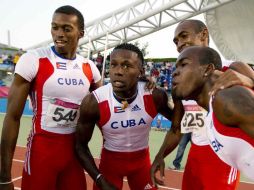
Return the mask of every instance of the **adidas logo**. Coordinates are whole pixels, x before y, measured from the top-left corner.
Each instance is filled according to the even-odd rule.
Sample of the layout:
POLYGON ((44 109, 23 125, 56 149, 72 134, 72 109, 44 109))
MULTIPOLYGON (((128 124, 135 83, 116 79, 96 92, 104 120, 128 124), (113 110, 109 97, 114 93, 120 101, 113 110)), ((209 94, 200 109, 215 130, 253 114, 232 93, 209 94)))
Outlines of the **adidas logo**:
POLYGON ((144 190, 151 189, 153 188, 149 183, 145 186, 144 190))
POLYGON ((73 66, 73 69, 80 69, 80 68, 77 63, 73 66))
POLYGON ((138 108, 140 107, 136 104, 131 110, 132 111, 138 111, 142 109, 140 108, 138 108))

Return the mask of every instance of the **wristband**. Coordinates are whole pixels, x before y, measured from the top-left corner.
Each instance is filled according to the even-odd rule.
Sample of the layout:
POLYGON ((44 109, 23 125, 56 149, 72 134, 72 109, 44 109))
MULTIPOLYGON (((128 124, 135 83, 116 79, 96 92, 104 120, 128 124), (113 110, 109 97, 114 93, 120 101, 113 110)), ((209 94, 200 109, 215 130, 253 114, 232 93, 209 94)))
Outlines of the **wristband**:
POLYGON ((5 185, 13 183, 11 182, 13 181, 8 181, 6 182, 0 182, 0 185, 5 185))
POLYGON ((96 177, 95 182, 97 184, 99 179, 103 176, 102 175, 100 172, 96 177))

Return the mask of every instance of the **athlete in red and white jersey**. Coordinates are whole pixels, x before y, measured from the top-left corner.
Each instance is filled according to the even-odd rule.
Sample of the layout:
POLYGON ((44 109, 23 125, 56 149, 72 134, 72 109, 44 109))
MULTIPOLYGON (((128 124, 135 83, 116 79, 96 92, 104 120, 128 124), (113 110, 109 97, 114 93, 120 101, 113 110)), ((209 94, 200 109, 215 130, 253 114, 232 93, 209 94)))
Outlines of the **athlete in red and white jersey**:
MULTIPOLYGON (((235 189, 236 185, 237 174, 236 170, 230 167, 219 159, 213 152, 211 148, 209 147, 207 138, 205 134, 206 131, 204 127, 196 127, 195 131, 192 136, 192 143, 184 173, 183 181, 182 185, 183 185, 182 189, 184 190, 225 189, 235 189)), ((198 112, 199 108, 195 108, 195 112, 189 112, 189 118, 182 119, 185 111, 181 101, 179 100, 174 100, 175 106, 173 112, 172 125, 171 129, 167 134, 161 147, 160 150, 156 156, 152 166, 152 180, 162 184, 164 183, 158 179, 156 181, 155 174, 159 168, 164 167, 164 157, 174 150, 174 149, 178 144, 181 138, 181 121, 194 126, 196 122, 198 124, 204 123, 203 112, 198 112)), ((173 40, 179 53, 183 51, 186 47, 194 46, 209 47, 209 35, 208 30, 204 23, 198 20, 185 20, 180 22, 176 28, 174 38, 173 40)), ((254 73, 248 65, 238 62, 234 62, 226 72, 222 74, 218 72, 220 74, 211 90, 214 93, 220 89, 229 87, 236 84, 245 85, 252 88, 254 85, 254 73)), ((191 106, 185 105, 185 107, 189 107, 190 110, 194 110, 192 102, 191 106)), ((185 82, 188 84, 194 77, 195 76, 190 76, 188 81, 185 82)), ((191 88, 187 85, 186 88, 191 88)))
MULTIPOLYGON (((23 55, 16 66, 15 73, 19 75, 32 84, 31 89, 29 93, 32 104, 34 114, 33 119, 33 126, 28 141, 28 149, 24 169, 24 177, 22 185, 23 188, 27 188, 26 181, 26 177, 34 179, 38 176, 33 175, 37 170, 40 171, 40 175, 43 174, 53 178, 54 174, 48 174, 49 171, 44 171, 45 166, 38 161, 36 161, 40 155, 35 152, 36 149, 41 150, 41 153, 50 155, 52 151, 58 154, 58 157, 61 158, 64 168, 70 160, 75 160, 72 147, 74 141, 73 136, 79 115, 79 106, 85 95, 89 93, 90 84, 99 82, 101 77, 99 72, 94 63, 84 58, 77 54, 75 58, 71 59, 62 58, 56 51, 54 46, 34 50, 23 55), (61 147, 57 146, 59 140, 61 143, 61 147), (62 157, 67 159, 62 159, 62 157)), ((52 169, 56 164, 55 162, 51 162, 52 165, 47 166, 52 169)), ((74 170, 73 177, 77 177, 74 170)), ((81 168, 78 170, 83 173, 81 168)), ((58 162, 55 156, 54 160, 58 162)))
POLYGON ((99 169, 105 178, 115 185, 119 189, 121 189, 123 184, 123 179, 126 175, 131 189, 143 189, 147 186, 147 189, 152 189, 152 185, 150 175, 150 158, 148 141, 149 139, 150 126, 153 119, 157 114, 151 93, 144 91, 144 83, 139 83, 137 90, 136 98, 124 110, 122 107, 122 103, 115 97, 111 83, 93 92, 96 99, 97 99, 101 117, 97 124, 102 132, 103 138, 103 147, 99 169), (111 173, 113 169, 114 173, 111 173))
POLYGON ((158 112, 170 119, 171 115, 171 111, 168 105, 168 98, 166 92, 160 89, 155 89, 151 92, 144 89, 144 83, 139 83, 138 81, 143 72, 143 54, 137 47, 131 44, 119 44, 113 51, 110 56, 110 69, 109 71, 111 83, 96 90, 85 98, 80 107, 80 117, 77 129, 77 152, 82 165, 94 180, 96 185, 95 189, 122 189, 124 176, 127 177, 129 186, 131 190, 152 189, 156 189, 151 182, 150 169, 151 165, 150 160, 148 142, 151 122, 158 112), (91 139, 95 123, 99 126, 103 136, 103 147, 101 155, 99 170, 96 166, 88 146, 89 140, 91 139))
POLYGON ((98 125, 103 135, 103 146, 106 150, 118 152, 133 152, 141 150, 148 149, 148 144, 150 128, 150 125, 153 119, 157 114, 153 101, 151 93, 149 91, 145 91, 145 83, 139 82, 138 87, 137 94, 135 94, 136 98, 129 104, 127 108, 123 109, 122 104, 117 98, 113 91, 111 83, 96 90, 93 93, 99 105, 100 110, 102 111, 100 119, 98 122, 98 125), (126 138, 126 133, 128 134, 129 138, 126 138))
MULTIPOLYGON (((254 180, 254 138, 250 136, 240 128, 228 126, 221 123, 213 111, 212 100, 210 97, 209 112, 206 118, 207 131, 207 135, 209 140, 209 143, 213 150, 221 160, 230 165, 238 169, 246 176, 253 180, 254 180)), ((254 128, 254 118, 251 126, 254 128)))
MULTIPOLYGON (((248 163, 244 163, 238 164, 244 160, 234 160, 242 156, 238 150, 234 148, 241 146, 242 142, 230 150, 228 148, 236 143, 235 139, 238 138, 240 142, 248 136, 249 142, 254 142, 254 127, 254 93, 246 88, 237 86, 222 90, 218 92, 213 103, 213 110, 209 109, 209 97, 208 93, 212 87, 215 81, 218 77, 214 72, 215 69, 219 70, 221 67, 221 62, 219 54, 213 49, 206 47, 193 46, 185 49, 180 55, 177 60, 177 68, 173 75, 173 92, 174 97, 179 99, 194 100, 201 106, 207 110, 209 110, 209 113, 217 116, 212 118, 217 129, 223 125, 223 131, 228 131, 228 135, 231 134, 233 138, 229 138, 227 143, 220 138, 216 140, 211 138, 211 134, 209 143, 216 153, 219 154, 219 149, 223 149, 227 152, 227 156, 236 163, 230 165, 239 168, 245 164, 249 165, 253 164, 249 156, 244 155, 248 163), (189 81, 189 77, 193 77, 193 79, 189 81), (187 84, 189 88, 185 88, 187 84)), ((234 170, 230 170, 230 174, 226 175, 227 167, 222 165, 222 161, 216 161, 216 154, 208 152, 208 149, 202 153, 209 153, 212 159, 208 158, 207 155, 203 155, 216 171, 219 167, 220 172, 224 172, 224 177, 221 173, 217 174, 221 178, 217 178, 209 173, 209 174, 202 173, 202 174, 213 178, 215 185, 210 184, 213 188, 220 189, 234 189, 234 185, 228 186, 235 181, 237 174, 234 170), (228 175, 228 185, 223 182, 228 175)), ((188 161, 193 162, 203 160, 193 153, 193 151, 198 151, 201 153, 202 149, 196 147, 203 147, 195 145, 190 151, 188 161)), ((193 168, 184 175, 189 176, 194 176, 194 172, 198 171, 193 168)), ((207 182, 202 185, 206 189, 211 189, 207 185, 210 181, 206 178, 200 182, 207 182)), ((206 121, 206 128, 210 128, 211 116, 208 115, 209 124, 206 121)), ((194 184, 200 189, 201 186, 195 180, 194 184)), ((252 166, 249 166, 249 173, 251 170, 252 166)), ((191 163, 185 167, 190 167, 192 163, 191 163)), ((202 169, 206 167, 198 167, 198 169, 202 169)), ((198 164, 202 166, 202 161, 198 164)), ((209 171, 209 166, 205 168, 209 171)), ((189 188, 183 185, 184 188, 189 188)))
POLYGON ((7 113, 5 118, 1 143, 1 160, 0 189, 13 189, 13 184, 11 180, 11 164, 16 143, 19 131, 19 126, 24 106, 29 94, 32 104, 33 110, 32 129, 28 140, 26 158, 24 165, 21 186, 22 190, 82 190, 86 189, 86 183, 83 169, 77 160, 74 149, 74 135, 75 129, 79 115, 79 106, 84 96, 89 93, 90 88, 96 88, 101 86, 100 78, 100 74, 93 62, 86 60, 76 53, 79 39, 83 37, 84 33, 84 19, 81 13, 73 7, 69 6, 61 6, 54 13, 51 24, 51 33, 55 46, 36 49, 23 54, 16 65, 14 79, 9 94, 7 113))
POLYGON ((52 47, 42 48, 31 51, 25 54, 21 57, 17 66, 15 72, 28 81, 33 83, 29 94, 31 99, 33 110, 36 114, 33 119, 33 131, 32 135, 40 133, 44 133, 51 132, 59 134, 70 134, 74 132, 78 117, 78 109, 84 96, 89 93, 90 84, 98 82, 101 79, 100 74, 94 63, 77 54, 74 59, 65 59, 55 51, 55 47, 53 45, 52 47))

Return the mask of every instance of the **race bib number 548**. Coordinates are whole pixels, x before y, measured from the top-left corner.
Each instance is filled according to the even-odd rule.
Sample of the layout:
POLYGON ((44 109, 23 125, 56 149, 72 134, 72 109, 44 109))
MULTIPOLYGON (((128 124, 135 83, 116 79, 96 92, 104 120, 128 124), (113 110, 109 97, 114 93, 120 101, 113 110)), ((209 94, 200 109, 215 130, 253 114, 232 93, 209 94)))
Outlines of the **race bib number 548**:
POLYGON ((57 99, 55 100, 51 100, 47 110, 46 117, 46 126, 49 127, 75 127, 77 123, 79 112, 78 110, 79 106, 79 105, 67 102, 62 101, 62 100, 57 99))

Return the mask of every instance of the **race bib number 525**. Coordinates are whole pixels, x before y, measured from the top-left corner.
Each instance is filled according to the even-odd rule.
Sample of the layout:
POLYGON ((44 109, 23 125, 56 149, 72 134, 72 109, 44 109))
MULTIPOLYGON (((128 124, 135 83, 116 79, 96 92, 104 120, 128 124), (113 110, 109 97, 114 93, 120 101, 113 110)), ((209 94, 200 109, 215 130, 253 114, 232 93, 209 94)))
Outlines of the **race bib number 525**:
POLYGON ((193 111, 195 112, 186 112, 184 115, 183 119, 181 123, 181 133, 187 133, 192 132, 196 130, 199 130, 199 128, 203 127, 205 122, 204 123, 205 113, 203 112, 199 112, 193 111))

